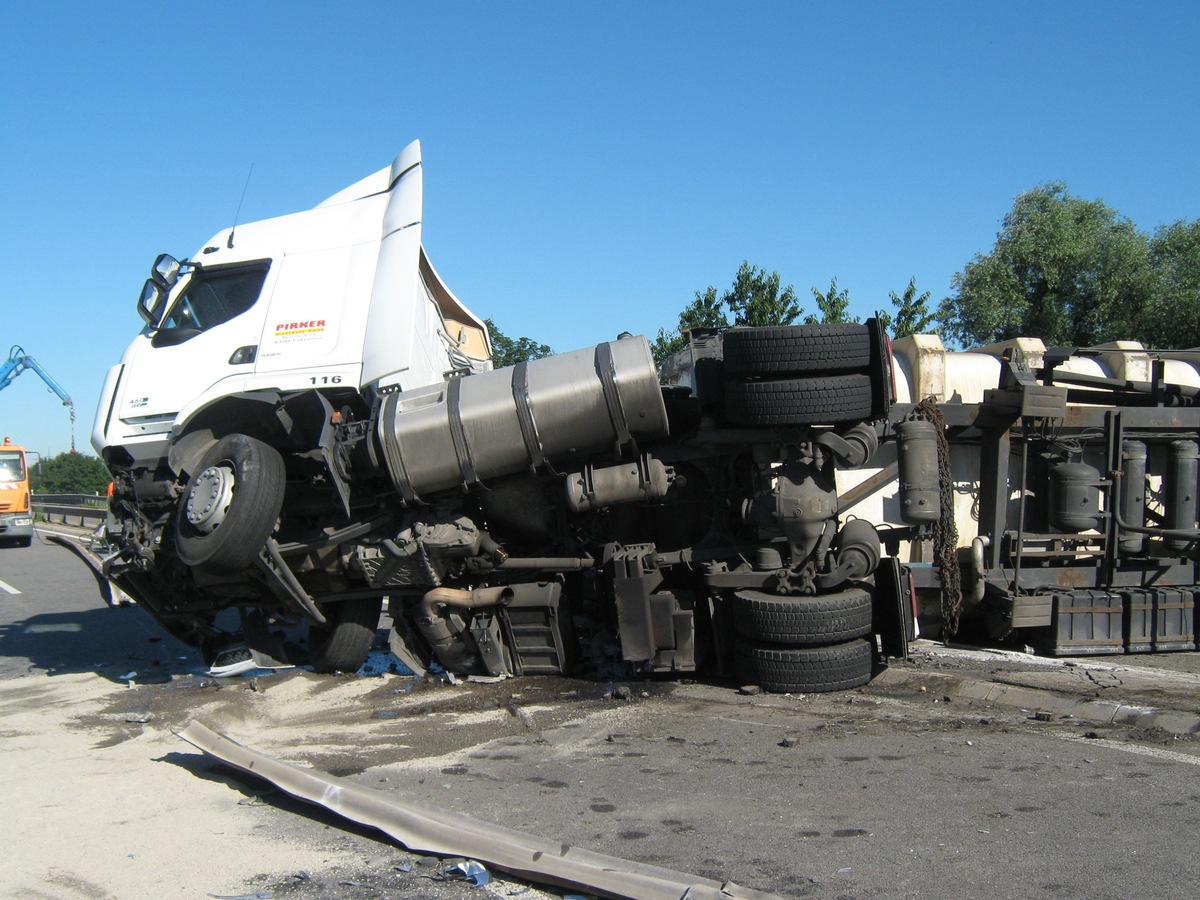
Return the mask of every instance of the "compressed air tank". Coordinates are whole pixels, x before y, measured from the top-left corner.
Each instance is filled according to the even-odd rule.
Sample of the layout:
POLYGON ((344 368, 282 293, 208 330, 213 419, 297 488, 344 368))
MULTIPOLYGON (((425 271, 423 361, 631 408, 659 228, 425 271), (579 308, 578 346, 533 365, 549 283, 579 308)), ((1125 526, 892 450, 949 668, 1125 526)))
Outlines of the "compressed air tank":
POLYGON ((653 440, 668 434, 667 415, 649 345, 644 336, 636 336, 488 372, 452 379, 437 385, 384 396, 376 422, 376 435, 388 472, 404 499, 410 502, 428 493, 475 484, 480 480, 536 469, 547 463, 569 463, 637 441, 653 440))
POLYGON ((898 438, 899 499, 901 519, 907 523, 917 525, 937 522, 940 515, 940 484, 937 445, 937 427, 929 420, 913 418, 900 422, 896 427, 898 438))
MULTIPOLYGON (((1147 447, 1144 442, 1128 440, 1121 444, 1121 464, 1122 478, 1119 502, 1120 517, 1124 524, 1139 528, 1144 526, 1147 461, 1147 447)), ((1125 555, 1136 555, 1142 553, 1145 545, 1145 535, 1130 531, 1122 531, 1119 543, 1119 551, 1125 555)))
MULTIPOLYGON (((1200 468, 1200 450, 1194 440, 1176 440, 1169 445, 1166 476, 1164 485, 1165 527, 1171 530, 1195 530, 1197 526, 1197 498, 1198 490, 1197 479, 1200 468)), ((1182 538, 1167 539, 1167 546, 1174 551, 1183 551, 1194 541, 1182 538)))
POLYGON ((1100 528, 1098 483, 1100 474, 1096 467, 1083 463, 1064 462, 1053 466, 1050 471, 1049 518, 1051 525, 1066 533, 1079 533, 1100 528))

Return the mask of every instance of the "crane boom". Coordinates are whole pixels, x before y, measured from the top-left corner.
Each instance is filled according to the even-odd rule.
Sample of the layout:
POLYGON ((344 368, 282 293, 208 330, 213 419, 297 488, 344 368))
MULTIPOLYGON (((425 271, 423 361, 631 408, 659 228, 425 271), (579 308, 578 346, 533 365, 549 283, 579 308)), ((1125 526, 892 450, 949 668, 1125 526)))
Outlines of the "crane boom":
POLYGON ((62 401, 63 405, 69 408, 71 427, 71 451, 75 452, 74 428, 75 414, 73 401, 70 396, 46 370, 33 358, 25 353, 22 347, 14 344, 6 361, 0 364, 0 391, 7 387, 23 372, 27 369, 33 370, 62 401))

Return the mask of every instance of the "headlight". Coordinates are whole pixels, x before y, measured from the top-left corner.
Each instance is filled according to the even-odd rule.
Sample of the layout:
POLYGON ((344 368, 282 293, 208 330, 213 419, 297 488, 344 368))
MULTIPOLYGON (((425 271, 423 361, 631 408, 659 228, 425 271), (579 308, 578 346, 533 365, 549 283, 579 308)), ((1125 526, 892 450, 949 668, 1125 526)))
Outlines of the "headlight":
POLYGON ((15 527, 33 526, 33 519, 29 517, 18 517, 10 520, 11 525, 15 527))

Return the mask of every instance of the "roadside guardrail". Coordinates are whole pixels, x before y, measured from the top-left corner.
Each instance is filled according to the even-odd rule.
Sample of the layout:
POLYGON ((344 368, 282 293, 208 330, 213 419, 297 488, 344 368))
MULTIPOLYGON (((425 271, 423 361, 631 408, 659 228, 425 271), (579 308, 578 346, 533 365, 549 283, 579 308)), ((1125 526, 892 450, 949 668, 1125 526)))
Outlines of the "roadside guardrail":
POLYGON ((40 521, 91 528, 105 521, 107 514, 107 497, 87 494, 33 494, 31 500, 36 519, 40 521))

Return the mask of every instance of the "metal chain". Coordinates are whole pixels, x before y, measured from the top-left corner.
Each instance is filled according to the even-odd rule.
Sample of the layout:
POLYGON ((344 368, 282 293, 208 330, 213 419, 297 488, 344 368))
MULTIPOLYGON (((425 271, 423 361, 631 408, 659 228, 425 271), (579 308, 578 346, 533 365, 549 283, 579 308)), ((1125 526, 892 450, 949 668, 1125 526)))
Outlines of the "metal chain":
POLYGON ((958 631, 962 605, 961 575, 957 560, 958 532, 954 514, 953 497, 953 483, 951 474, 949 445, 945 435, 945 423, 935 398, 930 395, 914 407, 914 415, 931 422, 936 429, 940 490, 940 509, 938 522, 934 525, 934 555, 939 568, 941 584, 941 607, 944 638, 953 637, 958 631))

